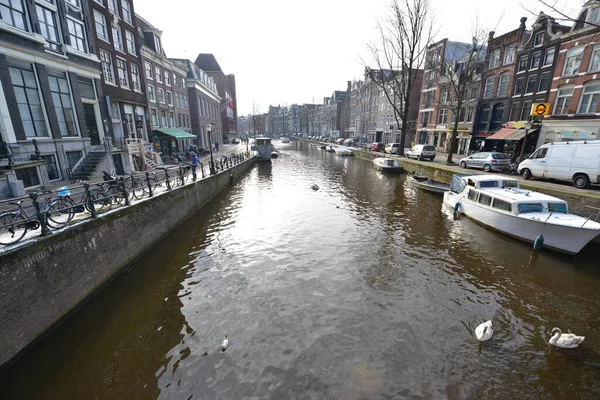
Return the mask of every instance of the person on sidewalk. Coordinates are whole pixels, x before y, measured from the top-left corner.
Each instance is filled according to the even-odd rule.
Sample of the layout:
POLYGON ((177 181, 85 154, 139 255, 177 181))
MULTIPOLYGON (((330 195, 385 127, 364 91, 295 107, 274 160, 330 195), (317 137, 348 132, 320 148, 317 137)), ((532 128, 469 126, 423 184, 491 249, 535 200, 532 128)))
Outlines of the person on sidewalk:
POLYGON ((193 181, 196 181, 197 178, 196 171, 199 161, 198 157, 195 152, 191 152, 191 156, 192 172, 193 181))
POLYGON ((215 142, 215 146, 217 153, 219 150, 219 143, 217 142, 215 142))

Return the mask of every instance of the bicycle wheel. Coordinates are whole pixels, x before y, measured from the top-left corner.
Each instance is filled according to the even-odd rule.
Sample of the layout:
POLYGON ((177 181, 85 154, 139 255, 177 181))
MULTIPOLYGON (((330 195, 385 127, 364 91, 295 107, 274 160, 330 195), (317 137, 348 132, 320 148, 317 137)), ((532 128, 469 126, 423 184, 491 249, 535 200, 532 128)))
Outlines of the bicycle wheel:
POLYGON ((125 197, 119 187, 113 186, 111 186, 107 189, 106 194, 107 198, 111 198, 111 204, 116 204, 121 205, 125 204, 125 197))
POLYGON ((27 220, 22 214, 15 212, 9 212, 0 214, 0 245, 10 245, 19 242, 25 235, 28 229, 26 225, 27 220))
POLYGON ((66 226, 72 219, 74 215, 74 212, 69 203, 65 201, 61 200, 56 200, 50 205, 46 211, 46 221, 48 226, 54 229, 60 229, 66 226))
MULTIPOLYGON (((139 200, 143 198, 144 196, 144 188, 145 182, 142 182, 142 180, 138 178, 132 177, 132 190, 131 188, 132 195, 135 199, 139 200)), ((146 190, 147 192, 147 188, 146 186, 146 190)))
MULTIPOLYGON (((94 203, 94 207, 96 212, 101 212, 109 206, 112 200, 106 196, 103 190, 99 189, 95 189, 97 190, 90 191, 91 197, 94 203)), ((84 205, 87 211, 92 212, 89 206, 87 197, 84 197, 84 205)))

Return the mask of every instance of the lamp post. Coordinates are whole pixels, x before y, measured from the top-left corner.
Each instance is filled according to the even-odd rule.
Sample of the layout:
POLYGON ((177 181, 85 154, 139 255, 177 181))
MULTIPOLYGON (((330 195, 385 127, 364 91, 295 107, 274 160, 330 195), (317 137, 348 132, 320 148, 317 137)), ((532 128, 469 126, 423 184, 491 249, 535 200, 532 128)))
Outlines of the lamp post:
POLYGON ((209 140, 210 160, 210 164, 209 168, 210 170, 210 174, 213 175, 216 173, 214 165, 214 162, 212 148, 212 124, 208 124, 210 125, 207 125, 207 131, 209 140))

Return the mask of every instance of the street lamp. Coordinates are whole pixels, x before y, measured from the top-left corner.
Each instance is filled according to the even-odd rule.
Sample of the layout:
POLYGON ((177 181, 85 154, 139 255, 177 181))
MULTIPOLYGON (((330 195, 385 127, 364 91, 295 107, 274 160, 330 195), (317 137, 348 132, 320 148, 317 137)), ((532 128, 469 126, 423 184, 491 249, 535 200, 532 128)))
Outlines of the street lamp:
POLYGON ((213 175, 216 173, 214 163, 212 148, 212 134, 211 136, 212 130, 212 124, 208 124, 210 125, 207 125, 207 131, 209 140, 210 160, 210 164, 209 168, 210 170, 210 174, 213 175))

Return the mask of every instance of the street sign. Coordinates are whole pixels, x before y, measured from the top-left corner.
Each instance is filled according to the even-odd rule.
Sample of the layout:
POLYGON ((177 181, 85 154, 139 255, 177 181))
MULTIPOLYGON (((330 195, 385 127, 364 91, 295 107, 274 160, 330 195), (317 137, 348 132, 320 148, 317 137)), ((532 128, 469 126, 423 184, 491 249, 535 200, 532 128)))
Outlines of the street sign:
POLYGON ((532 105, 531 114, 533 116, 542 116, 549 115, 550 111, 550 104, 548 103, 535 103, 532 105))

